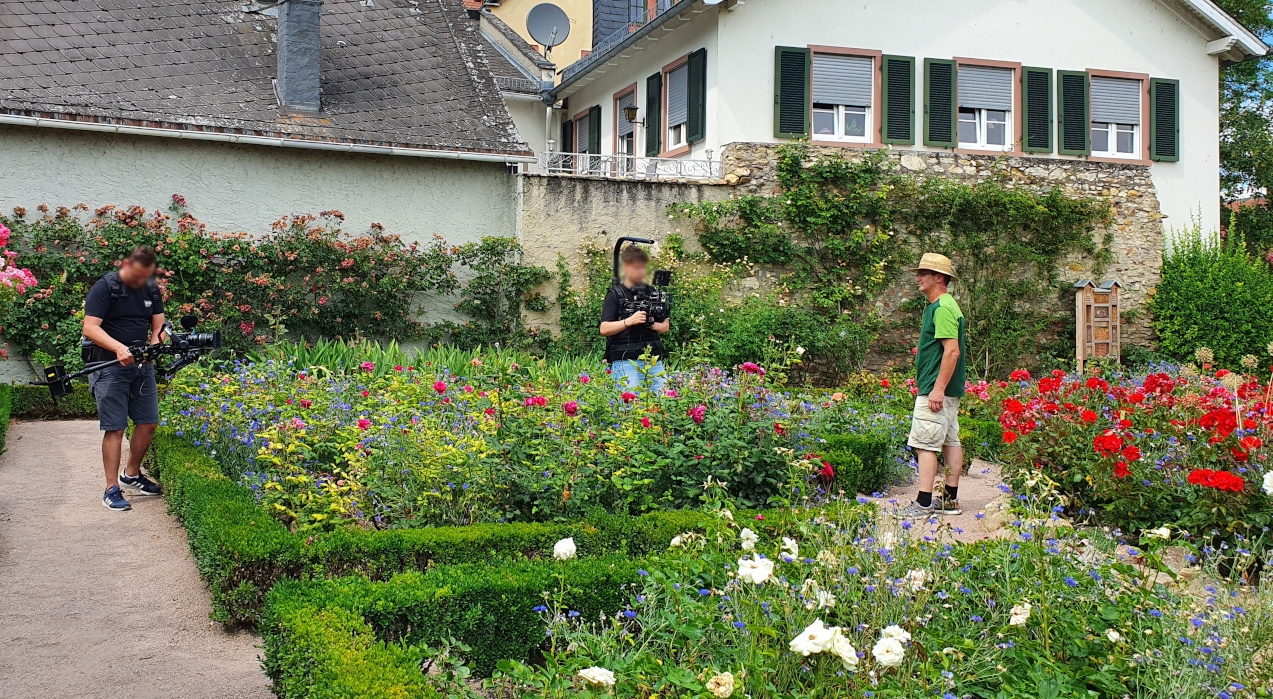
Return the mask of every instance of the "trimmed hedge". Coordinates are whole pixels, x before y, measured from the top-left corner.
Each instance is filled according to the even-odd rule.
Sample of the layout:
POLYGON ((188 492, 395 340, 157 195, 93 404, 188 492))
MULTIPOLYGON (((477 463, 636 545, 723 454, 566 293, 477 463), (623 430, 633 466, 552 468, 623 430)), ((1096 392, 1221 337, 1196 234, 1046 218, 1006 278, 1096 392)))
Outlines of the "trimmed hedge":
POLYGON ((261 626, 265 651, 264 667, 280 697, 308 697, 321 679, 362 665, 371 668, 369 676, 349 680, 358 685, 392 677, 393 689, 385 688, 373 696, 416 696, 414 682, 395 679, 401 675, 412 681, 411 669, 418 675, 419 662, 410 645, 434 645, 452 638, 471 647, 464 659, 477 675, 490 676, 500 659, 530 661, 544 641, 544 621, 532 608, 545 603, 544 592, 559 595, 561 604, 588 619, 617 612, 628 600, 624 585, 638 581, 637 562, 629 557, 614 556, 565 562, 518 562, 502 566, 456 565, 400 574, 383 583, 351 577, 322 581, 282 581, 269 593, 261 626), (371 662, 387 662, 391 653, 407 665, 376 667, 371 662), (324 613, 328 615, 327 631, 318 631, 324 613), (349 658, 367 658, 353 663, 349 658), (338 664, 355 665, 343 669, 338 664))
POLYGON ((6 447, 7 431, 13 407, 13 386, 0 384, 0 453, 6 447))
POLYGON ((12 397, 12 417, 39 419, 78 419, 95 418, 97 414, 96 404, 88 390, 81 385, 77 386, 77 390, 53 403, 48 387, 17 384, 9 386, 12 397))
MULTIPOLYGON (((161 427, 151 448, 152 470, 162 482, 170 510, 183 520, 198 568, 211 589, 214 619, 226 623, 257 623, 265 595, 281 578, 322 579, 356 574, 374 580, 385 580, 395 574, 434 566, 496 560, 513 561, 549 557, 556 541, 573 536, 581 558, 619 552, 634 557, 666 549, 670 540, 681 532, 703 528, 713 518, 699 511, 667 511, 635 517, 598 513, 576 523, 516 523, 374 531, 350 527, 308 536, 292 532, 257 504, 248 491, 223 476, 218 466, 204 451, 161 427)), ((780 525, 783 518, 771 516, 766 528, 780 525)))
POLYGON ((883 490, 888 484, 892 474, 890 463, 892 446, 889 439, 880 435, 862 434, 832 434, 826 436, 823 457, 834 469, 838 480, 847 492, 868 494, 883 490))

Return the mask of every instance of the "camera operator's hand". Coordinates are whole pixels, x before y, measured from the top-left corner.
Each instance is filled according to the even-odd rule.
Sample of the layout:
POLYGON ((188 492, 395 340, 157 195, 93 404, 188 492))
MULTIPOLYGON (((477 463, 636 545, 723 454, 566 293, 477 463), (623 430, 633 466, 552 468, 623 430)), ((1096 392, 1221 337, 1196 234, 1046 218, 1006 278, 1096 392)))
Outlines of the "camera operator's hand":
POLYGON ((131 351, 128 347, 122 345, 115 350, 115 355, 121 366, 127 366, 131 365, 135 362, 135 358, 131 351))
POLYGON ((635 327, 647 324, 648 318, 646 311, 638 311, 624 321, 626 327, 635 327))
POLYGON ((661 322, 656 322, 651 326, 654 331, 660 334, 664 334, 670 331, 670 317, 661 322))

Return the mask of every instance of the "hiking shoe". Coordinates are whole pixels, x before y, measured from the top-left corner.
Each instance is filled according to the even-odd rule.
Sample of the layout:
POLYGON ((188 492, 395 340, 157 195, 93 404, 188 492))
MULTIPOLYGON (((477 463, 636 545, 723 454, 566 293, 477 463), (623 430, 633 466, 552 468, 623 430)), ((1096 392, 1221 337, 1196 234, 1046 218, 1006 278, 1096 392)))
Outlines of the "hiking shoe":
POLYGON ((905 507, 894 511, 894 517, 901 520, 920 520, 929 518, 937 513, 936 506, 924 507, 917 502, 913 501, 905 507))
POLYGON ((138 491, 142 495, 161 495, 161 490, 159 485, 155 483, 144 475, 140 473, 136 476, 129 476, 124 473, 119 474, 119 481, 120 483, 138 491))
POLYGON ((933 502, 933 508, 936 513, 942 515, 948 515, 952 516, 962 514, 962 510, 957 499, 948 501, 944 497, 934 496, 933 502))
POLYGON ((123 496, 119 486, 112 486, 110 489, 106 490, 103 497, 102 504, 109 509, 115 511, 127 511, 131 509, 131 506, 123 496))

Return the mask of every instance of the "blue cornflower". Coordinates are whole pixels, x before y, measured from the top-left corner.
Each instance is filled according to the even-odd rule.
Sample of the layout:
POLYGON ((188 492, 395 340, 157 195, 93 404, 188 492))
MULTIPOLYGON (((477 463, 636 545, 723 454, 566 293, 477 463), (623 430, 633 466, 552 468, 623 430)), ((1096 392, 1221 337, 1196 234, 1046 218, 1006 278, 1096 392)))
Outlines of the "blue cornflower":
POLYGON ((707 589, 700 589, 698 593, 701 596, 709 596, 711 593, 711 591, 707 589))
POLYGON ((1067 576, 1064 581, 1067 586, 1072 588, 1078 586, 1078 583, 1073 577, 1067 576))
POLYGON ((734 628, 741 630, 746 628, 745 622, 739 621, 735 621, 733 624, 734 628))
POLYGON ((533 606, 532 611, 538 613, 542 613, 547 611, 547 607, 543 605, 538 605, 534 607, 533 606))
POLYGON ((630 619, 635 618, 638 614, 633 610, 626 610, 623 612, 623 616, 630 619))

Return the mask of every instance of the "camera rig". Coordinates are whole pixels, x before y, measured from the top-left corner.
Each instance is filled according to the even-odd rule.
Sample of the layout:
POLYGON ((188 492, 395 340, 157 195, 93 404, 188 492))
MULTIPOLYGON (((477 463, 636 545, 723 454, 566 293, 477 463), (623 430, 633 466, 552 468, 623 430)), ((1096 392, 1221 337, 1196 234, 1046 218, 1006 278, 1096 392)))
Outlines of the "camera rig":
MULTIPOLYGON (((141 344, 131 346, 129 350, 136 362, 156 362, 156 373, 163 379, 171 378, 176 372, 222 346, 220 332, 204 333, 193 332, 198 320, 193 316, 185 316, 180 320, 183 332, 175 332, 170 322, 165 322, 162 334, 168 336, 168 342, 153 345, 141 344), (160 367, 158 360, 164 356, 174 357, 176 361, 160 367)), ((68 374, 64 366, 58 365, 46 367, 44 381, 32 381, 30 384, 48 386, 54 400, 72 392, 71 380, 120 364, 120 359, 88 363, 79 371, 68 374)), ((86 349, 94 346, 85 339, 86 349)))
MULTIPOLYGON (((631 289, 634 299, 623 301, 623 310, 627 317, 644 310, 647 315, 647 326, 667 320, 670 316, 672 303, 670 294, 667 290, 671 283, 672 272, 667 270, 659 270, 654 273, 653 285, 642 285, 631 289)), ((617 240, 613 253, 613 286, 620 299, 628 299, 620 277, 620 256, 624 243, 643 244, 654 244, 654 240, 624 236, 617 240)))

